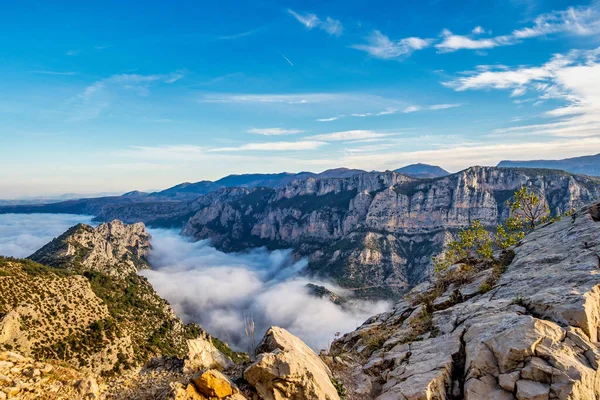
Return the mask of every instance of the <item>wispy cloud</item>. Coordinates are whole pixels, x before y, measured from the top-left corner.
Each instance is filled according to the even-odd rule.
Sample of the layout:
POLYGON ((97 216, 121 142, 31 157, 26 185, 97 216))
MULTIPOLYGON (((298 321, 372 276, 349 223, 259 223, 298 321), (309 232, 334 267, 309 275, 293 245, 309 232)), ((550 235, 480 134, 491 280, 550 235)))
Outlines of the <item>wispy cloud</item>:
POLYGON ((272 103, 295 104, 319 103, 339 99, 338 95, 330 93, 315 93, 293 94, 224 94, 219 93, 215 94, 204 94, 201 100, 203 102, 228 103, 272 103))
POLYGON ((519 39, 523 39, 564 32, 579 36, 585 36, 594 35, 600 33, 600 3, 596 2, 591 6, 570 7, 565 10, 543 14, 537 17, 534 22, 534 26, 513 31, 512 36, 519 39))
POLYGON ((503 46, 516 43, 516 40, 508 36, 499 36, 491 38, 473 38, 481 33, 474 33, 470 36, 456 35, 446 29, 442 33, 443 41, 434 46, 441 52, 452 52, 463 49, 476 50, 489 49, 500 46, 503 46))
POLYGON ((391 136, 391 134, 381 133, 369 130, 353 130, 349 131, 345 131, 337 132, 326 134, 314 135, 309 138, 313 140, 328 142, 333 141, 345 141, 356 140, 375 139, 379 139, 391 136))
POLYGON ((260 27, 254 29, 234 34, 226 35, 224 35, 217 37, 221 40, 234 40, 250 36, 255 34, 263 30, 264 28, 265 27, 260 27))
POLYGON ((304 132, 303 130, 294 129, 272 128, 253 128, 246 131, 249 133, 270 136, 289 135, 296 134, 304 132))
POLYGON ((195 160, 201 157, 205 150, 203 147, 192 145, 160 145, 156 146, 132 146, 124 150, 117 151, 116 154, 117 155, 129 158, 169 161, 174 160, 195 160))
POLYGON ((287 12, 308 29, 310 30, 317 27, 326 32, 330 35, 335 36, 340 36, 343 31, 343 27, 340 21, 332 18, 328 16, 325 21, 321 21, 316 14, 308 13, 299 13, 288 8, 287 12))
POLYGON ((371 35, 366 38, 366 44, 359 44, 351 46, 352 48, 366 52, 373 57, 383 59, 397 59, 404 56, 408 56, 415 51, 429 47, 433 40, 416 37, 410 37, 395 41, 391 40, 376 29, 371 35))
POLYGON ((92 119, 98 117, 104 110, 110 106, 112 99, 116 96, 119 91, 128 91, 142 96, 147 95, 151 84, 161 83, 171 84, 184 77, 184 73, 179 71, 168 74, 161 75, 121 74, 117 74, 95 82, 84 89, 83 92, 68 101, 67 104, 70 110, 70 116, 69 120, 74 121, 92 119))
POLYGON ((29 72, 35 74, 54 75, 59 75, 63 76, 74 75, 78 74, 76 72, 66 71, 59 71, 39 70, 33 70, 29 72))
POLYGON ((314 150, 326 144, 324 141, 310 140, 305 141, 289 142, 276 142, 254 143, 249 143, 234 147, 226 147, 211 149, 210 152, 226 152, 249 151, 299 151, 314 150))
POLYGON ((454 108, 462 106, 460 105, 462 104, 453 103, 451 104, 438 104, 429 106, 429 109, 432 110, 440 110, 454 108))
POLYGON ((406 107, 403 111, 403 113, 411 113, 416 112, 421 110, 421 107, 419 106, 408 106, 410 107, 406 107))
POLYGON ((553 34, 563 33, 578 36, 588 36, 600 34, 600 3, 596 2, 591 6, 571 7, 565 10, 542 14, 535 19, 533 26, 515 30, 509 34, 485 38, 479 37, 486 31, 478 25, 469 35, 457 35, 445 29, 442 33, 442 41, 434 46, 441 52, 452 52, 463 49, 472 50, 481 50, 504 46, 514 45, 526 39, 553 34))
POLYGON ((337 115, 336 117, 324 118, 320 118, 315 121, 322 122, 331 122, 339 119, 339 118, 337 115))

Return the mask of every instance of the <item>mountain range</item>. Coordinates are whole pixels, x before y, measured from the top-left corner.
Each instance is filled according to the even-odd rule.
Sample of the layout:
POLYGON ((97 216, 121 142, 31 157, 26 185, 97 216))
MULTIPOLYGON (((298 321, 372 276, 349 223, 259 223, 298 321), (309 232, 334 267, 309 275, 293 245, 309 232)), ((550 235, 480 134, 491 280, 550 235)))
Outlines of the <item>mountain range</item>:
POLYGON ((594 176, 600 176, 600 154, 585 156, 556 160, 543 160, 521 161, 511 161, 507 160, 499 162, 498 167, 538 168, 558 169, 573 173, 594 176))
MULTIPOLYGON (((151 194, 131 193, 123 196, 69 201, 55 204, 34 206, 0 207, 0 212, 58 212, 90 214, 98 221, 122 220, 127 223, 143 222, 150 226, 181 229, 182 234, 196 240, 210 239, 216 248, 223 251, 242 251, 261 246, 271 249, 292 248, 296 257, 307 257, 309 261, 306 273, 330 279, 362 297, 395 298, 429 277, 432 272, 431 258, 440 252, 456 231, 479 219, 491 230, 508 215, 507 200, 523 185, 536 189, 553 214, 557 215, 588 202, 600 199, 600 178, 571 174, 560 170, 484 167, 473 167, 463 171, 435 178, 416 178, 393 171, 374 172, 340 169, 301 179, 294 178, 288 174, 231 176, 220 181, 219 186, 234 185, 199 194, 206 189, 204 184, 186 184, 151 194)), ((437 168, 418 165, 411 168, 413 172, 424 173, 440 172, 437 168)))

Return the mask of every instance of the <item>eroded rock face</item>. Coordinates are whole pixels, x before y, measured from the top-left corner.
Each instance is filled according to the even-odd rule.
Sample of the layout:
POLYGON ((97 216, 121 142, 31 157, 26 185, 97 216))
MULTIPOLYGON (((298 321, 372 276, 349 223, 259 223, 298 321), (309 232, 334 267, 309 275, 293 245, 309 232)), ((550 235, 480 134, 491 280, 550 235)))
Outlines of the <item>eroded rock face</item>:
POLYGON ((328 367, 307 345, 284 329, 277 327, 271 327, 257 349, 257 353, 261 353, 255 362, 244 371, 244 377, 251 385, 255 387, 260 397, 265 400, 297 399, 308 400, 339 400, 339 396, 331 381, 331 374, 328 367))
POLYGON ((184 372, 193 372, 202 369, 213 368, 217 368, 221 370, 232 367, 234 364, 232 360, 220 351, 212 344, 210 336, 204 333, 202 335, 194 339, 187 339, 188 351, 188 356, 185 361, 184 372))
POLYGON ((29 258, 42 264, 60 268, 80 268, 122 277, 148 267, 146 256, 150 248, 150 236, 146 231, 143 223, 126 225, 120 221, 116 220, 109 223, 104 223, 95 228, 82 224, 78 224, 33 254, 29 258))
POLYGON ((309 272, 336 279, 362 296, 404 294, 409 287, 427 279, 431 272, 431 257, 440 252, 454 230, 468 226, 475 219, 487 226, 492 227, 509 215, 505 201, 523 185, 539 189, 542 199, 555 215, 600 198, 600 181, 596 178, 570 175, 561 171, 474 167, 455 174, 431 180, 418 180, 394 172, 366 173, 343 179, 306 179, 292 182, 283 187, 274 189, 263 188, 247 190, 246 194, 237 192, 230 200, 216 193, 199 199, 192 208, 197 210, 184 227, 183 234, 199 240, 210 238, 218 248, 228 251, 237 251, 264 245, 294 249, 297 255, 309 257, 309 272))
POLYGON ((527 236, 515 250, 515 258, 491 288, 480 285, 475 291, 472 284, 484 271, 474 274, 469 282, 452 284, 426 307, 420 304, 431 292, 432 285, 418 286, 390 312, 373 317, 357 330, 344 336, 332 346, 332 353, 348 359, 348 367, 333 366, 334 373, 356 374, 357 365, 376 388, 374 396, 378 399, 433 399, 458 398, 471 399, 595 399, 600 397, 600 350, 597 343, 600 325, 600 276, 599 272, 600 226, 589 206, 578 210, 573 216, 539 228, 527 236))

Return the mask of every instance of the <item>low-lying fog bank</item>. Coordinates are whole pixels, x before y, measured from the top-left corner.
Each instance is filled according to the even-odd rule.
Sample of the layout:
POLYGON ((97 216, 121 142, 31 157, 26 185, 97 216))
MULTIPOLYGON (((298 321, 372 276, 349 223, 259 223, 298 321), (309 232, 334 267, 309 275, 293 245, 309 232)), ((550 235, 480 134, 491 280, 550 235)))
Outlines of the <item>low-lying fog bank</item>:
POLYGON ((92 216, 65 214, 0 214, 0 255, 22 258, 29 256, 56 237, 60 235, 73 226, 79 223, 91 224, 92 216))
POLYGON ((255 249, 245 253, 223 253, 210 246, 207 241, 193 243, 178 235, 176 231, 162 230, 151 230, 153 249, 149 258, 154 270, 141 272, 150 280, 159 295, 167 299, 181 318, 187 322, 196 321, 212 334, 228 342, 238 349, 247 350, 251 341, 245 332, 248 319, 254 321, 257 341, 271 324, 286 328, 315 348, 326 348, 333 339, 336 332, 345 333, 354 329, 372 315, 386 310, 390 305, 385 302, 356 301, 346 310, 328 300, 310 295, 305 285, 310 282, 325 286, 338 294, 347 295, 345 291, 328 283, 308 279, 298 274, 307 264, 305 260, 293 262, 290 250, 268 251, 264 249, 255 249))

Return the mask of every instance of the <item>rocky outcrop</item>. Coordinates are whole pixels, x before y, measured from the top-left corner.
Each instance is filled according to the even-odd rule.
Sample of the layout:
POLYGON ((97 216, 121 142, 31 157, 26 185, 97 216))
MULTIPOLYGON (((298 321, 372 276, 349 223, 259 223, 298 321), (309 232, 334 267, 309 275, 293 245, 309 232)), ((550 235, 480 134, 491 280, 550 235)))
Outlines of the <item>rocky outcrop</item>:
POLYGON ((75 399, 99 399, 100 389, 95 379, 91 376, 82 374, 78 371, 44 362, 40 362, 13 352, 0 352, 0 399, 19 399, 23 400, 46 399, 68 400, 75 399))
POLYGON ((284 329, 277 327, 271 327, 257 349, 258 356, 256 362, 249 366, 244 372, 244 378, 255 388, 261 398, 265 400, 294 399, 317 400, 339 400, 339 396, 331 380, 331 374, 328 367, 321 360, 307 345, 284 329))
POLYGON ((192 208, 197 210, 183 229, 183 234, 198 240, 210 238, 217 248, 227 251, 238 251, 262 245, 272 248, 294 248, 296 255, 309 258, 308 272, 330 278, 364 296, 394 296, 405 292, 409 287, 427 279, 431 272, 431 257, 439 253, 455 231, 467 226, 474 220, 481 220, 485 226, 494 227, 507 216, 509 211, 505 203, 522 185, 538 189, 543 200, 555 215, 600 198, 600 181, 596 178, 572 175, 562 171, 480 167, 474 167, 455 174, 435 179, 415 179, 393 172, 359 174, 345 179, 306 179, 292 182, 283 187, 274 189, 262 188, 239 191, 231 198, 221 196, 222 192, 215 192, 211 198, 200 198, 192 208))
POLYGON ((188 352, 185 362, 184 372, 193 372, 201 369, 214 368, 221 370, 233 367, 234 363, 230 358, 217 349, 215 345, 212 342, 212 338, 203 331, 202 334, 196 338, 187 340, 188 352))
POLYGON ((85 270, 91 270, 122 277, 136 272, 140 269, 149 268, 145 257, 150 249, 150 236, 146 231, 143 223, 127 225, 120 221, 116 220, 109 223, 104 223, 95 228, 84 224, 78 224, 34 253, 29 258, 41 264, 59 268, 75 268, 85 270))
POLYGON ((361 399, 365 392, 377 399, 443 399, 447 398, 482 399, 596 399, 600 394, 600 349, 597 342, 600 329, 600 227, 597 209, 600 205, 581 208, 571 216, 539 228, 529 235, 514 249, 515 257, 505 270, 502 264, 454 267, 430 284, 422 284, 415 288, 389 312, 371 318, 355 331, 345 335, 332 346, 330 364, 335 375, 349 387, 350 399, 361 399))

